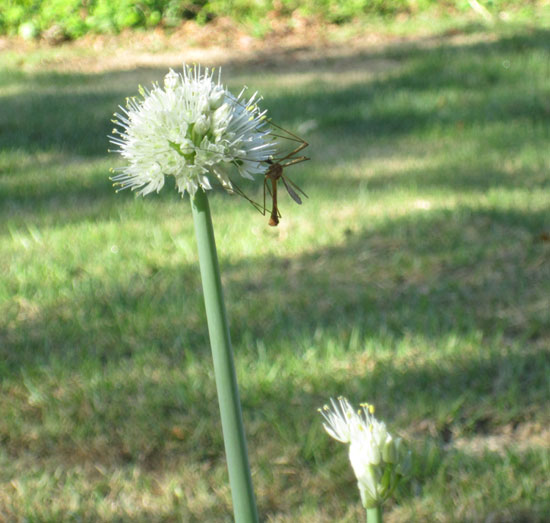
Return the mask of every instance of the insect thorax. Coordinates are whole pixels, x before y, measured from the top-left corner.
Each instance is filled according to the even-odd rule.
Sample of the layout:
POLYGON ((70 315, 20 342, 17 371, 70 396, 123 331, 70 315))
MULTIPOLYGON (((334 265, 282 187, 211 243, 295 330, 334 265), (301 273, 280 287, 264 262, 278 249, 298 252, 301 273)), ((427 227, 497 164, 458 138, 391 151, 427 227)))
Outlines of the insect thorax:
POLYGON ((278 180, 282 175, 283 171, 283 167, 279 163, 275 163, 270 165, 267 171, 265 176, 273 180, 278 180))

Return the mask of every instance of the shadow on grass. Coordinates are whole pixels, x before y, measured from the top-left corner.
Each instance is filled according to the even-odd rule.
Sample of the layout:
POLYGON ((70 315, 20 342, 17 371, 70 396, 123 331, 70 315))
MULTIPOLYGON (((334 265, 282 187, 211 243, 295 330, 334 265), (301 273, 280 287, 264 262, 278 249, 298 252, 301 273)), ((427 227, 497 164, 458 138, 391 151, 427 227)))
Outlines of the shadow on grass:
MULTIPOLYGON (((344 341, 355 330, 363 340, 389 337, 398 340, 410 335, 441 339, 451 335, 465 336, 474 333, 490 338, 501 335, 510 341, 532 343, 550 338, 550 326, 547 313, 550 279, 547 246, 536 239, 548 216, 541 210, 523 213, 461 207, 452 211, 420 212, 355 232, 343 233, 341 244, 296 257, 267 260, 260 258, 230 264, 221 262, 234 344, 254 351, 257 341, 277 347, 289 346, 307 339, 314 340, 318 329, 344 341)), ((66 365, 78 365, 83 357, 117 360, 153 348, 176 359, 182 358, 181 349, 206 350, 203 309, 198 271, 194 266, 151 266, 143 274, 126 274, 119 281, 108 277, 94 278, 74 268, 70 289, 51 306, 27 315, 23 304, 15 303, 7 311, 1 343, 5 370, 44 364, 51 358, 62 358, 66 365)))

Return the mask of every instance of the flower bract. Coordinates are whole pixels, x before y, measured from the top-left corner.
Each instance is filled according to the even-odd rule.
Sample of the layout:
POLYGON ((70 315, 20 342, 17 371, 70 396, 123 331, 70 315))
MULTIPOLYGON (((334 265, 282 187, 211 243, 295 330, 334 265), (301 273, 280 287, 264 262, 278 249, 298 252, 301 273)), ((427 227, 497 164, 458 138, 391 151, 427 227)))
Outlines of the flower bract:
POLYGON ((243 90, 236 98, 220 82, 220 77, 214 82, 212 70, 201 70, 200 66, 184 66, 183 73, 179 74, 172 70, 166 75, 162 86, 155 83, 150 91, 140 87, 140 98, 135 97, 127 99, 126 107, 120 107, 121 111, 116 113, 113 122, 117 125, 109 139, 118 149, 114 152, 119 152, 128 162, 112 179, 121 189, 130 188, 143 195, 160 190, 164 185, 166 175, 174 175, 178 191, 193 196, 199 187, 205 190, 211 189, 211 179, 217 179, 227 191, 232 189, 230 174, 236 170, 241 176, 251 179, 266 170, 266 161, 273 155, 275 143, 265 123, 265 112, 259 109, 256 93, 246 100, 243 90))

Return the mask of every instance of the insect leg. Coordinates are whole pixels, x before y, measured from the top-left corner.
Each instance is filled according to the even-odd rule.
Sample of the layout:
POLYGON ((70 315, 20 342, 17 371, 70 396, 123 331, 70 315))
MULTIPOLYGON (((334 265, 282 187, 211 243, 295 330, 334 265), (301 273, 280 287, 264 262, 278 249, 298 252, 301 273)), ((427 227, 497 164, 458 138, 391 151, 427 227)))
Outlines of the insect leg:
POLYGON ((243 198, 253 205, 254 208, 263 215, 265 216, 265 196, 264 199, 264 205, 263 209, 262 206, 247 196, 237 184, 231 181, 232 185, 232 192, 243 198))

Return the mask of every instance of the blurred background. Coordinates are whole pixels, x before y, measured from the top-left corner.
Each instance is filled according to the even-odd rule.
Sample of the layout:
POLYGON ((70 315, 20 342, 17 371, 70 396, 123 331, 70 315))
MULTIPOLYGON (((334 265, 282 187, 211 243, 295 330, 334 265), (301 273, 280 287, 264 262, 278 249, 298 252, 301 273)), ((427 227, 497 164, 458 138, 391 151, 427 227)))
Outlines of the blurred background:
MULTIPOLYGON (((254 483, 262 522, 360 522, 364 516, 345 448, 325 435, 317 409, 337 395, 376 404, 377 415, 408 440, 414 453, 412 477, 385 509, 386 521, 543 522, 550 512, 550 179, 550 1, 316 0, 141 0, 0 0, 0 519, 7 521, 232 521, 232 513, 189 202, 170 189, 143 199, 113 191, 109 169, 122 161, 107 151, 112 115, 121 103, 184 62, 222 67, 222 79, 235 94, 244 86, 260 93, 273 121, 307 140, 310 159, 285 171, 310 197, 300 207, 284 194, 280 196, 281 224, 275 229, 247 202, 216 189, 210 198, 238 373, 254 483)), ((261 180, 240 185, 250 197, 262 200, 261 180)))

